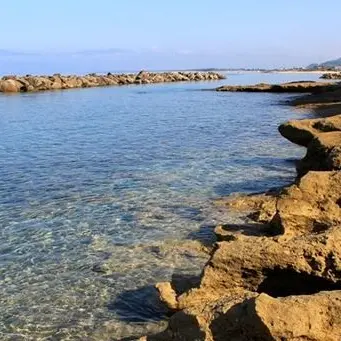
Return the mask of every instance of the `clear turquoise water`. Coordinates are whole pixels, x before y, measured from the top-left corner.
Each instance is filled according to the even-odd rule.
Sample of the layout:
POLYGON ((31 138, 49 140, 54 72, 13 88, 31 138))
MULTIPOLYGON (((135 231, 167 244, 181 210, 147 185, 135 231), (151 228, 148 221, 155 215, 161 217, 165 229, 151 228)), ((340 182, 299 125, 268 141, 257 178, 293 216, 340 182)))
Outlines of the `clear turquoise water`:
POLYGON ((279 103, 288 96, 268 94, 219 93, 199 90, 226 84, 238 84, 285 81, 299 79, 317 79, 317 75, 236 74, 223 81, 100 88, 0 96, 0 340, 116 340, 140 335, 163 327, 163 309, 155 303, 152 285, 158 281, 165 281, 178 274, 198 274, 207 257, 198 250, 198 240, 206 241, 212 238, 211 225, 239 218, 218 210, 212 204, 213 199, 236 191, 247 192, 260 191, 292 181, 295 174, 291 160, 302 155, 304 151, 281 138, 277 131, 278 123, 303 115, 279 103))

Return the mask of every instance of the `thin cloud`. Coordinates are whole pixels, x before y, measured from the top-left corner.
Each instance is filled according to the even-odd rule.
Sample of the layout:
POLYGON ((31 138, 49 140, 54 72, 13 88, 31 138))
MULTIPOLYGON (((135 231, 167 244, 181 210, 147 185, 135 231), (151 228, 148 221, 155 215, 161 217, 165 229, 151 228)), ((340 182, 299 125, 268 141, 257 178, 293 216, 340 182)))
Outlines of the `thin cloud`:
POLYGON ((38 53, 36 52, 32 52, 20 51, 12 50, 0 49, 0 56, 2 57, 6 57, 23 56, 31 56, 38 55, 38 53))
POLYGON ((72 54, 77 55, 88 56, 105 55, 116 55, 125 54, 134 53, 134 51, 129 49, 117 48, 109 48, 107 49, 93 49, 77 51, 72 54))

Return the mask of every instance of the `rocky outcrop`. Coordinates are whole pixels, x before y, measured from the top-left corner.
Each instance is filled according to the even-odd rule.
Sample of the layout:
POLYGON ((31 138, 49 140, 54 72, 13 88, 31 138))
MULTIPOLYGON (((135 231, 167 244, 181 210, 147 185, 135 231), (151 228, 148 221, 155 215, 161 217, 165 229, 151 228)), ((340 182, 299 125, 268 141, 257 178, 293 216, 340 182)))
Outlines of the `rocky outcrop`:
POLYGON ((307 147, 307 151, 306 155, 297 165, 298 176, 301 176, 305 174, 310 170, 320 171, 331 170, 341 170, 341 115, 337 115, 329 118, 297 121, 291 121, 280 126, 279 129, 280 133, 289 140, 293 142, 307 147))
POLYGON ((294 184, 262 194, 244 196, 240 195, 220 200, 216 203, 236 210, 244 210, 251 221, 246 229, 244 224, 240 229, 226 225, 217 226, 215 230, 218 240, 209 260, 203 270, 199 285, 179 295, 173 290, 172 283, 162 283, 157 286, 162 299, 174 313, 170 319, 168 328, 162 333, 147 337, 146 340, 193 340, 216 341, 230 340, 237 341, 262 340, 289 341, 341 341, 341 172, 339 171, 341 163, 341 117, 337 116, 325 119, 291 121, 280 126, 280 132, 291 141, 307 147, 307 155, 298 163, 298 176, 294 184))
POLYGON ((216 91, 220 91, 235 92, 259 92, 282 93, 319 93, 331 90, 338 86, 333 83, 319 82, 307 81, 301 81, 297 82, 291 82, 279 84, 270 84, 262 83, 254 85, 230 86, 223 86, 216 89, 216 91))
POLYGON ((334 80, 332 79, 337 80, 341 79, 341 72, 336 72, 338 73, 326 73, 324 74, 319 78, 323 79, 334 80))
POLYGON ((304 158, 300 161, 298 163, 296 168, 299 176, 306 174, 310 170, 322 171, 329 170, 341 170, 341 132, 328 132, 320 135, 313 139, 307 148, 307 152, 304 158))
POLYGON ((340 339, 341 331, 341 320, 339 316, 341 309, 341 303, 340 299, 341 291, 323 292, 315 295, 303 296, 293 296, 282 298, 274 298, 265 294, 247 300, 230 308, 227 312, 218 311, 216 316, 210 324, 211 335, 212 339, 217 341, 234 340, 246 341, 253 340, 262 340, 266 341, 281 340, 293 341, 302 340, 314 340, 335 341, 340 339))
POLYGON ((322 133, 329 132, 341 131, 341 115, 337 115, 332 117, 319 119, 309 119, 290 121, 279 126, 279 131, 281 135, 290 141, 299 145, 307 147, 312 140, 322 133))
POLYGON ((21 77, 19 76, 4 76, 0 81, 0 92, 20 92, 41 91, 80 88, 135 84, 144 84, 170 82, 199 81, 215 80, 224 79, 224 76, 218 73, 212 72, 171 72, 157 73, 142 71, 137 74, 115 74, 109 73, 105 75, 90 74, 83 76, 70 75, 68 76, 63 76, 59 74, 55 74, 51 76, 33 76, 29 75, 21 77))
MULTIPOLYGON (((276 195, 269 195, 241 196, 219 203, 222 205, 247 211, 250 219, 262 224, 261 233, 270 236, 278 235, 283 240, 295 236, 318 233, 325 231, 341 223, 341 205, 340 201, 341 195, 341 175, 339 171, 332 172, 328 171, 320 172, 314 172, 310 171, 306 175, 299 179, 293 184, 284 188, 276 195), (257 199, 257 205, 253 204, 257 199)), ((219 240, 231 240, 231 234, 230 229, 227 224, 226 226, 217 226, 216 231, 219 240)), ((260 230, 259 226, 251 225, 251 228, 260 230)))

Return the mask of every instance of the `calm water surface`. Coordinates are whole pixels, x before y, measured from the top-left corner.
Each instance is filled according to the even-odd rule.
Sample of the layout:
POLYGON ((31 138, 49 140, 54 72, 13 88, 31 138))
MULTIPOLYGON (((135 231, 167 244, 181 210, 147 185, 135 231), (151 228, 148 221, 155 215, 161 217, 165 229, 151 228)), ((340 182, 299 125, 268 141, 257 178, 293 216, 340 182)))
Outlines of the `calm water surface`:
POLYGON ((0 96, 0 340, 114 340, 141 335, 164 327, 164 308, 156 303, 153 283, 184 274, 198 274, 207 257, 201 253, 198 240, 205 241, 212 239, 212 225, 238 218, 213 208, 212 199, 234 192, 253 192, 284 184, 294 179, 292 159, 301 156, 304 151, 280 138, 276 128, 281 121, 303 116, 291 108, 277 104, 287 96, 270 94, 219 93, 199 90, 226 84, 240 84, 308 79, 317 79, 318 75, 268 74, 233 74, 225 81, 100 88, 0 96))

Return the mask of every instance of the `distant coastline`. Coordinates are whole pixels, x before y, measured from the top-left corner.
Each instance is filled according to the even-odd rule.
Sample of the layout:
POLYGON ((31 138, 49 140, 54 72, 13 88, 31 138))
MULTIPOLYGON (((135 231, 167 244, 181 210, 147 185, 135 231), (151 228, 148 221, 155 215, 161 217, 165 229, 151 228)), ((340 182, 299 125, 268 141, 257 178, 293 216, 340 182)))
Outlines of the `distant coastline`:
POLYGON ((317 74, 330 73, 334 73, 338 71, 337 69, 332 69, 328 68, 324 69, 315 69, 293 68, 275 69, 241 68, 202 68, 198 69, 193 69, 185 70, 191 72, 197 71, 202 72, 233 72, 240 73, 244 72, 257 73, 308 73, 317 74))

